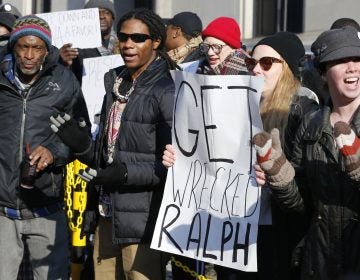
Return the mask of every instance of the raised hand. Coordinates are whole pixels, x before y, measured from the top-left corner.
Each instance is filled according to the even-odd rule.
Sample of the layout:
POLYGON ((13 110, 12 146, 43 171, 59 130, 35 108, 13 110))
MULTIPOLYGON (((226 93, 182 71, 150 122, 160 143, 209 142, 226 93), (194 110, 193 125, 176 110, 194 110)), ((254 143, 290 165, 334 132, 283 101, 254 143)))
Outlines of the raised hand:
POLYGON ((294 169, 285 156, 282 150, 281 145, 279 134, 279 129, 273 128, 270 134, 266 132, 262 132, 257 134, 253 137, 252 142, 256 151, 257 155, 257 162, 266 175, 266 179, 271 185, 280 187, 285 186, 291 182, 295 175, 294 169))
POLYGON ((339 121, 340 122, 335 123, 334 128, 334 132, 335 140, 339 149, 341 153, 345 158, 345 166, 347 171, 349 175, 353 180, 360 181, 360 140, 355 133, 347 123, 339 121))
POLYGON ((91 148, 92 142, 91 137, 90 139, 89 131, 84 120, 80 120, 79 123, 68 115, 69 114, 63 113, 65 114, 55 116, 51 116, 50 119, 51 124, 50 126, 53 131, 61 138, 64 143, 68 146, 76 153, 81 154, 87 151, 91 148))
POLYGON ((72 65, 73 61, 73 60, 77 58, 79 54, 78 49, 74 48, 72 48, 72 44, 70 43, 66 44, 65 44, 59 49, 59 53, 61 60, 61 61, 65 66, 69 67, 72 65))

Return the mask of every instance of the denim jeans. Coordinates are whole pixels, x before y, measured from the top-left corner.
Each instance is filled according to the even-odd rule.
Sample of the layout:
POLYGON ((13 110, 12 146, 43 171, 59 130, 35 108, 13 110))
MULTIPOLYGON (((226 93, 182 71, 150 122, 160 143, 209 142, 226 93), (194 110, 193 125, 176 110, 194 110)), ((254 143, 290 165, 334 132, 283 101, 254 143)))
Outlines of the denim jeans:
POLYGON ((33 269, 34 279, 59 279, 64 280, 68 279, 69 271, 69 242, 67 225, 65 213, 61 210, 47 216, 23 220, 14 220, 4 216, 0 216, 0 279, 16 280, 17 278, 19 267, 23 257, 24 246, 25 241, 29 249, 30 261, 33 269))

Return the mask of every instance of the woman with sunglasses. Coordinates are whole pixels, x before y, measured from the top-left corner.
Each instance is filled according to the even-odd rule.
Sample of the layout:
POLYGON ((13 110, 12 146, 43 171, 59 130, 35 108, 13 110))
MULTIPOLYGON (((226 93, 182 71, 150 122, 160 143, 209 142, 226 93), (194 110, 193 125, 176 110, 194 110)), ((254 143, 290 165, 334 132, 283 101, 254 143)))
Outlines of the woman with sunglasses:
POLYGON ((252 56, 245 59, 246 66, 251 74, 264 78, 264 84, 260 102, 260 111, 262 118, 264 130, 269 131, 275 127, 279 128, 281 137, 284 139, 285 152, 290 158, 295 134, 305 113, 318 109, 319 100, 316 94, 309 89, 302 86, 300 80, 302 64, 304 59, 305 50, 301 41, 295 34, 288 32, 278 32, 261 40, 253 47, 252 56))
POLYGON ((271 134, 262 132, 252 139, 259 156, 270 151, 265 147, 268 143, 271 152, 259 162, 265 173, 257 172, 257 182, 263 185, 265 176, 270 183, 271 190, 279 205, 288 211, 298 212, 302 217, 309 213, 311 217, 308 229, 305 236, 303 261, 301 269, 301 279, 359 279, 360 265, 360 253, 359 249, 360 239, 360 198, 359 193, 360 177, 360 39, 358 31, 352 27, 326 31, 319 35, 311 47, 315 57, 315 65, 325 83, 330 99, 321 109, 305 116, 295 136, 294 147, 291 162, 279 159, 284 159, 279 136, 277 130, 272 130, 271 134), (277 164, 276 170, 271 167, 277 164), (269 161, 275 163, 269 165, 269 161))
MULTIPOLYGON (((295 34, 288 32, 278 32, 259 41, 253 48, 252 57, 245 59, 248 70, 255 75, 264 78, 264 85, 260 102, 260 109, 264 130, 269 132, 275 127, 279 129, 286 154, 289 159, 292 155, 292 149, 295 135, 303 117, 306 113, 314 111, 318 108, 318 99, 315 93, 301 85, 300 78, 300 69, 305 53, 304 47, 301 41, 295 34)), ((262 186, 262 198, 259 224, 258 249, 259 275, 261 279, 299 279, 298 256, 292 254, 296 246, 301 240, 306 227, 307 221, 294 214, 290 214, 281 210, 273 199, 266 181, 262 186)), ((255 169, 262 173, 260 166, 255 164, 255 169)))
MULTIPOLYGON (((288 32, 280 32, 271 36, 265 37, 254 46, 251 57, 245 57, 246 65, 250 73, 264 78, 264 85, 260 104, 260 108, 264 129, 268 131, 275 127, 281 128, 282 135, 286 135, 287 151, 291 151, 294 136, 304 113, 318 109, 317 96, 308 89, 301 87, 299 79, 300 74, 299 67, 305 52, 302 42, 296 35, 288 32)), ((296 279, 296 270, 292 272, 290 262, 292 250, 301 238, 301 227, 297 228, 293 223, 296 218, 282 213, 271 201, 271 195, 266 185, 262 190, 262 198, 259 222, 258 241, 258 273, 243 272, 223 267, 216 266, 218 278, 228 280, 243 279, 247 280, 258 279, 296 279), (281 226, 287 225, 283 232, 281 226), (276 234, 271 233, 275 230, 276 234)), ((172 147, 168 145, 163 156, 163 164, 168 167, 173 164, 175 157, 172 147)))

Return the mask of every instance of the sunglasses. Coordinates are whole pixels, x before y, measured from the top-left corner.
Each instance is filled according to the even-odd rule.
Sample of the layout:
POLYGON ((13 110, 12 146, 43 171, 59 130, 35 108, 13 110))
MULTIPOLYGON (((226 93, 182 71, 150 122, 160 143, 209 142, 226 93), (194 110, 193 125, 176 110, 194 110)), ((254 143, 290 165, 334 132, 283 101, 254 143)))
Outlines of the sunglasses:
POLYGON ((147 34, 137 33, 129 34, 121 32, 118 33, 118 38, 120 42, 124 42, 128 41, 129 37, 133 42, 138 43, 142 43, 149 39, 151 40, 152 38, 151 36, 147 34))
POLYGON ((255 58, 246 57, 245 60, 246 65, 248 70, 251 71, 255 68, 258 63, 259 63, 261 68, 263 71, 267 71, 271 69, 273 63, 283 63, 283 60, 277 58, 271 57, 263 57, 258 60, 254 59, 255 58))
POLYGON ((209 49, 211 48, 216 55, 217 55, 221 52, 223 47, 227 45, 225 43, 224 45, 218 44, 213 44, 201 43, 199 46, 201 52, 205 54, 208 53, 209 49))

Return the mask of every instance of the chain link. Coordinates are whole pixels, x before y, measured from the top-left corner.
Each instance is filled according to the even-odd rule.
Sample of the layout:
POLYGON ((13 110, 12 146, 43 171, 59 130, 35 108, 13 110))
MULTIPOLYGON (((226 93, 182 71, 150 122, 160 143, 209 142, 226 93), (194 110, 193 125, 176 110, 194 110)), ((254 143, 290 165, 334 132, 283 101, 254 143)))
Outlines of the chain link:
POLYGON ((198 274, 194 271, 192 270, 187 266, 181 263, 181 261, 177 260, 176 260, 174 256, 171 256, 170 261, 175 264, 176 267, 181 268, 184 272, 188 273, 193 277, 196 279, 201 280, 211 280, 207 278, 204 275, 198 274))
POLYGON ((86 196, 87 198, 86 189, 86 182, 76 175, 76 170, 85 169, 86 165, 76 160, 66 165, 66 170, 65 193, 65 198, 67 210, 67 214, 69 225, 70 230, 74 231, 79 230, 82 224, 83 220, 83 214, 85 210, 86 204, 86 196), (73 197, 77 197, 79 199, 78 204, 79 205, 77 218, 76 221, 76 225, 73 221, 74 215, 73 210, 73 203, 72 194, 76 191, 77 186, 81 187, 80 195, 73 197))

